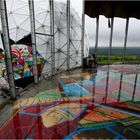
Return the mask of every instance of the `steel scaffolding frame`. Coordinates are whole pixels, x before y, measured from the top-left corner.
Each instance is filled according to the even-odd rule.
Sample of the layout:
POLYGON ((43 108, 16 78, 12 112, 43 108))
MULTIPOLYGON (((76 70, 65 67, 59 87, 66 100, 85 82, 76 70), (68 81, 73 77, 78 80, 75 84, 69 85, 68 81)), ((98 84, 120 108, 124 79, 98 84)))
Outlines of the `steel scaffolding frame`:
POLYGON ((4 0, 0 0, 0 4, 1 16, 2 29, 3 35, 3 40, 5 52, 6 65, 6 69, 8 77, 9 87, 10 87, 9 91, 10 91, 12 97, 15 98, 16 98, 15 84, 13 72, 12 61, 10 48, 9 33, 8 21, 7 16, 6 1, 4 0))
POLYGON ((37 56, 36 52, 37 52, 36 46, 36 42, 35 27, 35 22, 34 7, 34 1, 32 0, 28 0, 29 4, 30 17, 31 31, 32 44, 33 56, 33 66, 34 80, 35 83, 38 83, 38 78, 37 63, 37 56))
POLYGON ((52 35, 51 38, 51 63, 52 75, 55 75, 55 51, 54 36, 54 1, 53 0, 49 0, 50 8, 50 34, 52 35))
POLYGON ((70 25, 70 0, 67 0, 67 6, 66 10, 67 18, 67 70, 71 69, 70 68, 70 28, 71 30, 70 25))
POLYGON ((85 11, 85 1, 83 0, 82 13, 82 25, 81 38, 81 65, 83 68, 83 64, 84 52, 84 47, 85 41, 84 43, 85 39, 84 41, 85 37, 84 39, 85 33, 85 13, 84 15, 85 11))
POLYGON ((55 75, 55 52, 54 37, 54 4, 53 0, 49 0, 50 10, 50 34, 46 34, 38 33, 35 32, 35 21, 34 6, 34 2, 33 0, 29 0, 30 17, 31 29, 32 41, 33 51, 34 65, 33 63, 34 71, 34 75, 35 83, 38 83, 37 65, 37 60, 36 51, 37 53, 36 44, 36 34, 44 35, 46 36, 50 36, 51 38, 51 72, 52 76, 55 75))
MULTIPOLYGON (((83 6, 82 23, 82 27, 79 23, 75 25, 75 27, 78 25, 81 31, 81 36, 76 40, 77 39, 73 40, 78 42, 77 43, 76 46, 80 41, 80 45, 82 46, 77 46, 77 49, 75 46, 72 41, 73 34, 77 35, 76 32, 72 26, 74 26, 74 25, 72 24, 76 22, 71 23, 74 17, 70 12, 71 12, 70 0, 67 0, 65 14, 66 12, 66 31, 67 43, 66 45, 67 47, 64 53, 63 49, 62 51, 63 55, 67 55, 66 56, 64 63, 66 63, 66 69, 69 70, 70 68, 76 66, 77 64, 82 66, 84 54, 84 49, 85 42, 84 44, 85 28, 85 20, 84 7, 84 3, 83 6), (75 56, 76 52, 78 54, 79 52, 80 56, 80 60, 75 60, 76 54, 75 56), (74 63, 73 66, 71 66, 72 61, 74 63), (79 49, 80 47, 80 51, 78 52, 77 52, 79 49), (74 53, 74 57, 73 59, 73 55, 74 53), (81 60, 81 65, 80 63, 81 60)), ((50 37, 51 47, 51 59, 50 63, 51 69, 50 69, 52 74, 50 75, 55 75, 56 64, 55 63, 55 54, 57 50, 59 50, 59 48, 55 47, 54 35, 59 31, 56 31, 55 33, 54 28, 55 21, 53 20, 55 19, 54 14, 54 0, 49 0, 50 12, 50 34, 41 33, 37 31, 36 33, 36 29, 35 14, 34 0, 28 0, 28 7, 27 7, 29 11, 29 17, 31 30, 32 51, 33 53, 33 70, 34 82, 37 83, 38 83, 38 77, 37 58, 37 35, 41 35, 48 36, 50 37)), ((12 56, 7 56, 6 63, 11 63, 10 65, 8 64, 8 66, 11 66, 11 69, 7 68, 8 72, 7 73, 11 74, 9 79, 11 80, 10 82, 9 81, 10 86, 15 88, 13 71, 12 70, 12 64, 11 57, 12 56), (10 61, 7 60, 10 59, 10 61), (13 78, 13 82, 11 82, 12 81, 13 78)), ((8 24, 8 20, 5 22, 3 22, 3 30, 5 26, 6 28, 7 28, 7 33, 9 30, 8 26, 6 27, 6 23, 8 24)), ((8 55, 10 54, 10 45, 11 44, 7 45, 9 48, 9 50, 6 51, 8 55)), ((5 8, 4 10, 4 14, 0 14, 3 16, 6 15, 7 12, 5 8)), ((13 94, 13 98, 15 96, 14 94, 15 92, 13 88, 12 89, 11 93, 13 94)), ((16 29, 21 28, 17 26, 19 25, 15 25, 13 29, 16 28, 16 29)), ((6 1, 1 0, 1 2, 7 3, 6 2, 6 1)), ((8 34, 7 39, 8 40, 10 39, 8 34)), ((14 13, 10 12, 10 16, 11 15, 14 13)), ((23 21, 22 20, 20 24, 22 24, 23 21)), ((57 67, 61 68, 61 65, 57 67)), ((25 14, 25 16, 28 16, 26 13, 25 14)), ((3 12, 1 9, 1 13, 3 12)), ((14 40, 15 42, 17 41, 15 40, 14 40)), ((62 47, 60 49, 62 49, 63 45, 62 47)), ((5 51, 7 49, 6 47, 5 51)), ((17 36, 18 32, 16 35, 17 36)), ((4 38, 5 40, 5 35, 4 38)), ((8 43, 10 42, 5 42, 8 43)))

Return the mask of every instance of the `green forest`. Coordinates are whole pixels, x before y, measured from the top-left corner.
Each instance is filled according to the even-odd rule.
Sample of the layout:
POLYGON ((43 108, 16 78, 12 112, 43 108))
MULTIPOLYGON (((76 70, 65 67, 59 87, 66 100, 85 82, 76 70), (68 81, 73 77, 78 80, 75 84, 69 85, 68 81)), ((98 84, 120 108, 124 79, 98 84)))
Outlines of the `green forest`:
POLYGON ((120 64, 118 63, 123 64, 139 64, 140 62, 140 57, 135 55, 131 55, 123 57, 124 56, 111 56, 109 59, 109 56, 105 55, 97 55, 97 60, 99 65, 112 64, 120 64), (109 62, 110 59, 110 64, 109 62))

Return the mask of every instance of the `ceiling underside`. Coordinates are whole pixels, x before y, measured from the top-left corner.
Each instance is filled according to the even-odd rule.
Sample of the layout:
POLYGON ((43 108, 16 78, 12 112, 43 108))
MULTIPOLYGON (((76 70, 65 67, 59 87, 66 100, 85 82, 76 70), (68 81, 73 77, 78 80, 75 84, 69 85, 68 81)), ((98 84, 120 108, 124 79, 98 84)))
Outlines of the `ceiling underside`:
POLYGON ((85 14, 87 14, 89 16, 94 18, 100 15, 103 15, 108 18, 114 17, 127 18, 131 17, 135 18, 140 19, 140 1, 97 1, 89 0, 85 0, 85 14))

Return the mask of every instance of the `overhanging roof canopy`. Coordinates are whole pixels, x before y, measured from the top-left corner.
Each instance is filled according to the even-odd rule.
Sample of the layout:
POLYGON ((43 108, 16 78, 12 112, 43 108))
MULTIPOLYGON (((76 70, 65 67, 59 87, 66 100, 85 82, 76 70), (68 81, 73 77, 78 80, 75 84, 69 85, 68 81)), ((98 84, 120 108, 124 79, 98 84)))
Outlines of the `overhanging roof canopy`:
POLYGON ((101 1, 97 0, 99 1, 89 0, 85 0, 85 14, 87 14, 89 16, 94 18, 100 15, 103 15, 108 18, 115 17, 119 17, 124 18, 133 17, 139 19, 140 19, 140 1, 101 1))

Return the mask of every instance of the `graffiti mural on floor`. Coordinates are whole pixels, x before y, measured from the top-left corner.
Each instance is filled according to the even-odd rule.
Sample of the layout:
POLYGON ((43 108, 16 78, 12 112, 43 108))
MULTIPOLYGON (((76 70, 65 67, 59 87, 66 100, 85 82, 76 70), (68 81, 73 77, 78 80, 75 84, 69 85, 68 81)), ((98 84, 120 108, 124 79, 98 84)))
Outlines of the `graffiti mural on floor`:
POLYGON ((0 139, 7 139, 11 138, 18 139, 36 139, 34 138, 43 139, 85 139, 89 138, 94 139, 100 139, 104 138, 109 139, 136 139, 140 138, 140 118, 113 109, 112 106, 119 107, 129 113, 134 112, 138 114, 140 110, 138 102, 139 100, 139 95, 137 94, 139 90, 139 85, 135 91, 135 97, 133 102, 131 101, 134 85, 138 85, 140 79, 135 80, 135 74, 124 74, 122 77, 121 73, 113 71, 103 71, 99 69, 96 74, 91 72, 82 73, 69 75, 64 74, 58 76, 58 88, 53 89, 44 91, 37 94, 29 98, 19 101, 19 111, 12 116, 0 129, 0 139), (105 107, 101 105, 105 103, 110 106, 111 104, 111 108, 105 107), (119 96, 120 101, 117 100, 119 96))
POLYGON ((117 107, 134 112, 140 113, 139 103, 140 99, 140 93, 139 95, 140 87, 140 79, 138 73, 138 69, 139 71, 140 67, 136 65, 131 66, 129 65, 110 65, 112 66, 107 66, 99 67, 97 73, 87 72, 84 73, 74 74, 69 75, 65 74, 60 75, 58 80, 59 82, 59 86, 60 90, 64 92, 66 96, 77 97, 85 95, 90 95, 94 98, 96 102, 105 104, 117 107))
POLYGON ((107 70, 111 71, 109 70, 116 72, 118 72, 126 74, 140 74, 140 66, 138 65, 128 65, 122 64, 124 65, 108 65, 110 66, 106 65, 99 68, 99 69, 105 71, 109 71, 107 70))
POLYGON ((59 138, 63 138, 70 133, 74 131, 78 128, 78 123, 88 112, 87 113, 88 108, 94 108, 90 101, 86 99, 77 100, 73 100, 69 99, 69 101, 64 101, 65 99, 63 101, 50 103, 41 103, 30 105, 24 107, 11 118, 0 130, 0 138, 6 138, 4 139, 11 138, 28 138, 33 139, 38 138, 38 139, 42 138, 47 139, 53 138, 57 139, 59 138), (9 129, 10 127, 10 131, 8 131, 9 129))
POLYGON ((130 138, 139 138, 139 130, 135 131, 133 124, 139 124, 139 118, 123 113, 116 111, 112 109, 108 109, 104 107, 98 106, 93 105, 94 99, 90 96, 76 97, 77 98, 71 97, 63 97, 63 92, 57 93, 58 89, 54 90, 50 90, 42 92, 29 99, 25 100, 21 103, 21 107, 19 111, 13 116, 11 118, 0 130, 0 138, 6 139, 10 138, 19 139, 36 139, 34 138, 41 139, 60 139, 64 138, 66 139, 89 138, 119 138, 123 139, 130 138))

